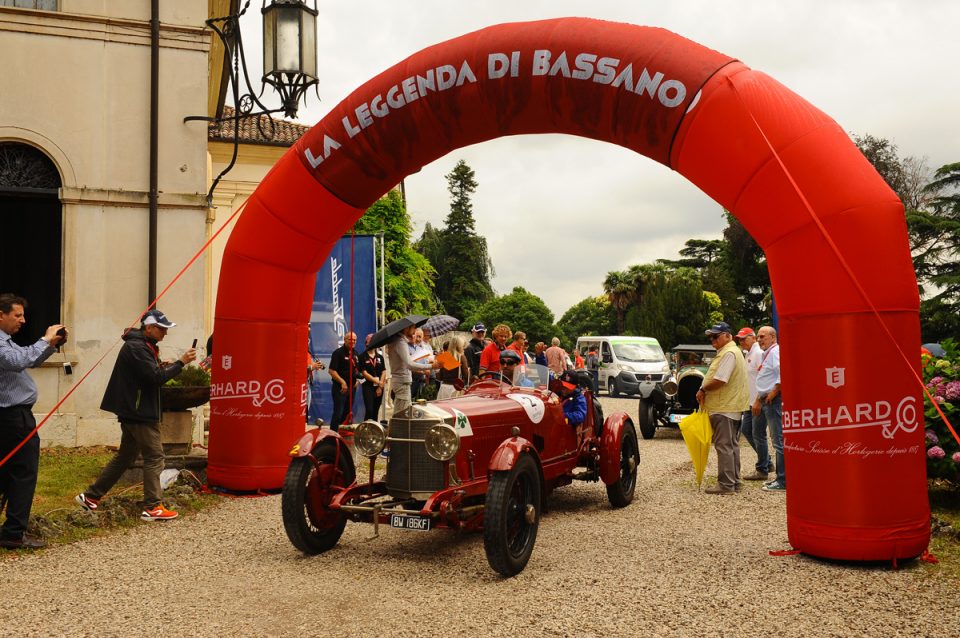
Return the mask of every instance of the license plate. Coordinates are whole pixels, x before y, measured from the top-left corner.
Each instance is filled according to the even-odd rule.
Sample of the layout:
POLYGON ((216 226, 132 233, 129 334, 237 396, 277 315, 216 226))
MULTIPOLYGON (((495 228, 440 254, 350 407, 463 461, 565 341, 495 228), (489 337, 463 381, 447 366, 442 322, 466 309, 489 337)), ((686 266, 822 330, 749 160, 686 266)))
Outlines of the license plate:
POLYGON ((390 526, 394 528, 421 531, 429 531, 431 527, 431 519, 426 517, 398 514, 392 514, 390 517, 390 526))
POLYGON ((685 415, 677 414, 671 414, 668 420, 672 423, 678 423, 682 420, 685 415))

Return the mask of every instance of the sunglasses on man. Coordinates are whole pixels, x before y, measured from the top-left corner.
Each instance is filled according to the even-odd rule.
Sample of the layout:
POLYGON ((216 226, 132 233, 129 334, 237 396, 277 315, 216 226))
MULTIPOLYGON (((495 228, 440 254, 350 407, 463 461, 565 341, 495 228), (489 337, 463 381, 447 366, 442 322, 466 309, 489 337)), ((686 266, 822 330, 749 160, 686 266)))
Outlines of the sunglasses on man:
POLYGON ((516 365, 517 361, 513 359, 500 359, 499 362, 502 365, 516 365))

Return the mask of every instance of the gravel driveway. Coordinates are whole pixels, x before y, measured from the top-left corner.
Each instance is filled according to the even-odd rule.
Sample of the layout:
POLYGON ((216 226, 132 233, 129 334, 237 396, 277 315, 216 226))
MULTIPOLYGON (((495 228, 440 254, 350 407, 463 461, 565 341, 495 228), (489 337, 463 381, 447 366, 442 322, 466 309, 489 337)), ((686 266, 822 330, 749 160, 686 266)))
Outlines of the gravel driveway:
MULTIPOLYGON (((898 570, 837 565, 799 556, 770 557, 768 550, 788 549, 783 495, 766 493, 750 482, 738 496, 718 497, 697 493, 686 449, 678 433, 661 431, 653 441, 641 441, 641 460, 636 501, 624 510, 611 510, 601 484, 576 484, 554 492, 530 562, 524 572, 506 581, 495 576, 486 563, 481 535, 406 532, 381 528, 381 538, 370 540, 373 526, 349 524, 338 547, 322 556, 303 558, 285 538, 280 517, 280 498, 226 499, 220 507, 177 521, 142 526, 134 530, 22 557, 0 556, 0 635, 23 636, 440 636, 960 636, 960 603, 956 582, 943 577, 936 567, 915 563, 898 570)), ((619 407, 635 414, 635 401, 602 399, 607 414, 619 407)), ((744 465, 753 466, 753 452, 744 450, 744 465)), ((716 476, 713 457, 706 476, 716 476)))

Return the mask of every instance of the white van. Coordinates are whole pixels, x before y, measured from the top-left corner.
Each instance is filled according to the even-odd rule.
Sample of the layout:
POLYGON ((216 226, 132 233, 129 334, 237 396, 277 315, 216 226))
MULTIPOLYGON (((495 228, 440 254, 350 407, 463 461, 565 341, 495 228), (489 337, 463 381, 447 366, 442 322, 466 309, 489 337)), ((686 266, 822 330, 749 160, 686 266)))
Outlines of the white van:
POLYGON ((585 336, 577 339, 576 350, 587 360, 587 355, 592 349, 597 353, 599 366, 597 373, 599 389, 607 389, 611 396, 617 397, 622 394, 639 395, 644 398, 648 397, 656 385, 669 378, 670 370, 668 362, 657 340, 649 337, 623 336, 585 336))

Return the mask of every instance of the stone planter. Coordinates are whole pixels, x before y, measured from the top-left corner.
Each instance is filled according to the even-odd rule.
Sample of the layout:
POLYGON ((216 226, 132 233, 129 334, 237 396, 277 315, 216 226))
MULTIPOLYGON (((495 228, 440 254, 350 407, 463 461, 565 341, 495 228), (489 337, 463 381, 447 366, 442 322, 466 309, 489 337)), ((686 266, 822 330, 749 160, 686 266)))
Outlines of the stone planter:
POLYGON ((178 411, 166 411, 162 412, 160 425, 161 439, 165 456, 189 454, 192 448, 194 419, 192 412, 188 410, 178 411))

